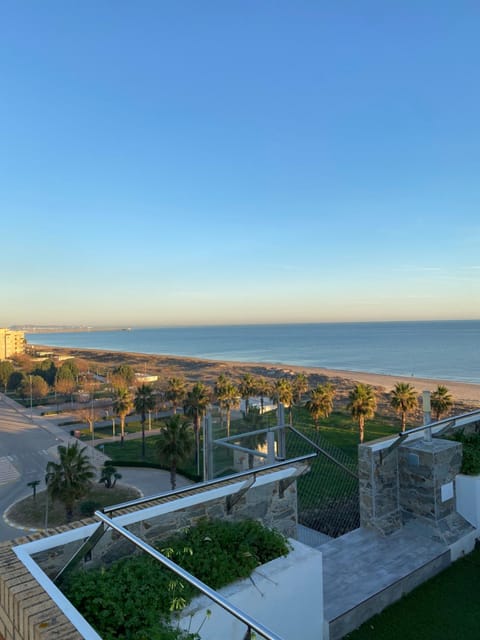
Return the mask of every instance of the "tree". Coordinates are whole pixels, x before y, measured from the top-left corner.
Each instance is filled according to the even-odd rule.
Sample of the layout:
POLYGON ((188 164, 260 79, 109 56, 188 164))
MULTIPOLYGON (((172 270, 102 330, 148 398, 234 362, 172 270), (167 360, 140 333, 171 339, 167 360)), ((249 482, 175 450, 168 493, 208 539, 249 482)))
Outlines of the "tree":
POLYGON ((94 425, 99 417, 98 412, 92 407, 85 407, 75 412, 80 422, 85 423, 89 425, 89 430, 93 441, 94 435, 94 425))
POLYGON ((121 387, 116 392, 113 408, 114 413, 120 418, 121 430, 121 446, 123 446, 125 433, 125 422, 126 416, 133 410, 133 398, 130 392, 127 388, 121 387))
POLYGON ((72 378, 77 381, 79 374, 79 367, 75 359, 70 359, 65 361, 57 371, 57 377, 68 377, 72 378))
POLYGON ((272 385, 270 380, 264 377, 260 377, 256 379, 255 384, 256 392, 259 394, 261 407, 260 412, 263 416, 264 410, 264 403, 265 397, 270 397, 272 393, 272 385))
POLYGON ((62 395, 70 395, 72 400, 73 394, 77 386, 75 379, 70 372, 69 374, 64 374, 62 375, 58 374, 55 383, 55 391, 62 395))
POLYGON ((170 471, 170 479, 172 491, 176 488, 176 477, 178 464, 182 462, 192 453, 195 443, 195 436, 190 424, 186 421, 184 417, 178 414, 175 414, 164 421, 156 445, 158 454, 161 461, 169 465, 170 471))
POLYGON ((122 476, 117 470, 114 466, 112 461, 108 460, 105 462, 101 472, 101 476, 98 483, 104 483, 106 488, 111 488, 115 487, 116 482, 122 478, 122 476))
POLYGON ((230 422, 231 410, 237 406, 238 406, 240 398, 240 393, 237 387, 233 383, 233 382, 226 377, 225 374, 221 374, 218 378, 215 387, 215 394, 221 410, 225 411, 227 420, 227 438, 230 434, 230 422))
POLYGON ((249 403, 250 397, 254 396, 257 391, 256 382, 255 378, 251 374, 247 373, 242 377, 239 387, 240 397, 245 400, 245 415, 248 414, 249 408, 249 403))
POLYGON ((133 369, 130 365, 126 364, 122 364, 115 368, 112 373, 112 383, 116 386, 122 386, 127 387, 132 386, 135 382, 135 373, 133 369))
POLYGON ((21 389, 23 385, 25 380, 28 380, 27 376, 22 372, 18 371, 14 371, 10 376, 8 382, 7 388, 11 391, 16 391, 21 389))
POLYGON ((333 409, 333 402, 335 394, 335 390, 332 384, 328 383, 322 384, 318 384, 311 392, 311 396, 305 405, 314 421, 316 428, 318 428, 318 423, 321 418, 327 418, 331 413, 333 409))
POLYGON ((147 412, 152 411, 155 406, 155 402, 153 394, 153 389, 149 385, 143 384, 137 388, 134 403, 135 411, 141 415, 142 437, 142 459, 145 460, 145 424, 147 412))
POLYGON ((95 475, 93 467, 88 458, 85 447, 80 449, 78 441, 74 444, 65 446, 61 445, 58 446, 59 463, 49 462, 46 468, 46 478, 48 478, 47 489, 50 496, 53 500, 57 499, 64 504, 68 521, 72 519, 74 505, 76 501, 85 496, 91 486, 91 482, 95 475))
POLYGON ((7 387, 10 377, 14 371, 14 367, 12 363, 8 360, 0 361, 0 383, 4 388, 4 393, 8 392, 7 391, 7 387))
POLYGON ((281 378, 276 380, 273 387, 272 399, 277 405, 281 402, 284 406, 289 408, 290 423, 292 423, 292 412, 291 407, 293 400, 293 388, 291 382, 286 378, 281 378))
POLYGON ((178 406, 180 406, 184 400, 186 395, 186 382, 184 378, 180 377, 172 377, 167 380, 166 392, 165 396, 167 401, 171 402, 173 409, 173 413, 176 414, 178 406))
POLYGON ((390 403, 394 410, 401 415, 401 431, 404 432, 406 428, 406 424, 407 414, 418 406, 418 395, 414 387, 409 383, 404 383, 400 382, 395 384, 395 386, 391 393, 390 403))
POLYGON ((364 439, 365 420, 371 418, 375 415, 376 405, 376 397, 373 389, 369 384, 358 383, 349 394, 349 401, 347 407, 354 419, 358 421, 360 443, 363 443, 364 439))
POLYGON ((298 373, 295 377, 292 384, 293 390, 293 401, 296 405, 300 404, 303 396, 308 390, 309 386, 308 381, 308 377, 302 373, 298 373))
POLYGON ((431 407, 434 413, 436 420, 440 420, 441 415, 445 414, 450 410, 453 405, 453 398, 449 391, 447 387, 443 385, 438 385, 436 389, 431 393, 431 407))
POLYGON ((49 391, 49 387, 47 383, 44 378, 38 375, 32 375, 23 378, 20 389, 20 393, 22 397, 27 398, 31 395, 34 400, 39 400, 47 395, 49 391))
POLYGON ((54 384, 55 378, 57 371, 56 367, 53 361, 48 358, 37 365, 35 369, 31 372, 33 376, 34 375, 42 377, 46 381, 48 385, 52 386, 54 384))
POLYGON ((202 382, 197 382, 187 394, 184 403, 184 414, 192 418, 195 436, 196 446, 195 459, 197 470, 199 474, 200 431, 201 419, 205 414, 210 401, 210 391, 202 382))

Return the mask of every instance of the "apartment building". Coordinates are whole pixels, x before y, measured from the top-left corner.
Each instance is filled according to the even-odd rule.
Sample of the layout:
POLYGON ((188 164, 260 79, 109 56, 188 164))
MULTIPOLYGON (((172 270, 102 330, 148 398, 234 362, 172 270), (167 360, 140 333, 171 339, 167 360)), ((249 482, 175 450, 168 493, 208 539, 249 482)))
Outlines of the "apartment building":
POLYGON ((25 352, 25 335, 23 331, 17 331, 4 328, 0 328, 0 360, 3 360, 16 354, 25 352))

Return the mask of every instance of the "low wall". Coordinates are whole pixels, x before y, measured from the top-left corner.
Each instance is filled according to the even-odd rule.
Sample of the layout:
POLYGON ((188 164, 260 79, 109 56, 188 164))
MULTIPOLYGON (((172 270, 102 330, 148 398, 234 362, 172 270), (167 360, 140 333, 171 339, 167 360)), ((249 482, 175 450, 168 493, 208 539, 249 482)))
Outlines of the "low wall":
MULTIPOLYGON (((275 559, 257 568, 248 579, 239 581, 220 590, 220 592, 230 603, 261 622, 285 640, 322 640, 324 628, 323 579, 322 556, 321 552, 291 539, 293 549, 288 556, 275 559)), ((244 640, 246 627, 204 595, 194 599, 182 613, 179 625, 185 629, 194 632, 200 628, 202 640, 244 640)))

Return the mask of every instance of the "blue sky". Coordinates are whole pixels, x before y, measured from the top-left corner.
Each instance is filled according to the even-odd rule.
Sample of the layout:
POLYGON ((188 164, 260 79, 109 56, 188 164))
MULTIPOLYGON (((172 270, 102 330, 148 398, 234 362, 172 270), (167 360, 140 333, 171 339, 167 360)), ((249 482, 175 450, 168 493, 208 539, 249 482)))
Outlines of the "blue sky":
POLYGON ((0 7, 0 206, 2 222, 0 325, 35 323, 149 326, 224 323, 480 318, 480 10, 477 2, 453 1, 238 1, 84 0, 80 2, 3 0, 0 7))

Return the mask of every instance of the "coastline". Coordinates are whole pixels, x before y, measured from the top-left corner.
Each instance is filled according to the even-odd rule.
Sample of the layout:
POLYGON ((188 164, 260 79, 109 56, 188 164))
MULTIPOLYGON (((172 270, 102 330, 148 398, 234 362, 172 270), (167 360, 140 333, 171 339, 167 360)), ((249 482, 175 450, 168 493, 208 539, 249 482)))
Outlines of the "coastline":
POLYGON ((138 370, 159 375, 160 379, 175 376, 183 376, 189 381, 200 380, 208 384, 214 382, 221 372, 237 380, 247 373, 254 375, 274 378, 301 373, 308 375, 312 385, 329 380, 344 391, 359 382, 369 384, 388 394, 397 382, 407 382, 413 385, 419 394, 424 390, 434 390, 439 384, 447 386, 455 401, 473 408, 480 407, 480 384, 444 379, 436 379, 412 376, 391 375, 350 370, 343 370, 275 363, 233 361, 229 360, 211 360, 166 354, 147 354, 135 352, 125 352, 83 348, 55 347, 47 345, 36 345, 35 349, 48 350, 57 355, 68 355, 94 363, 99 367, 114 367, 127 362, 138 370))

